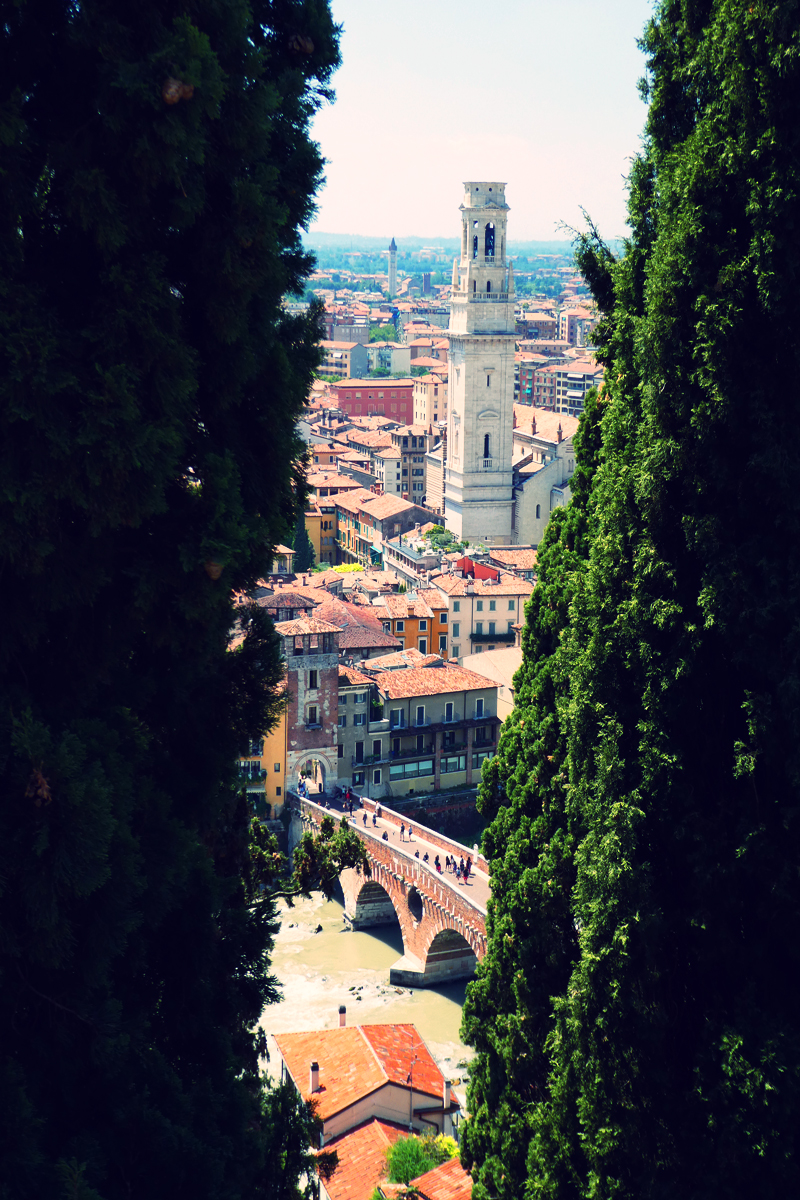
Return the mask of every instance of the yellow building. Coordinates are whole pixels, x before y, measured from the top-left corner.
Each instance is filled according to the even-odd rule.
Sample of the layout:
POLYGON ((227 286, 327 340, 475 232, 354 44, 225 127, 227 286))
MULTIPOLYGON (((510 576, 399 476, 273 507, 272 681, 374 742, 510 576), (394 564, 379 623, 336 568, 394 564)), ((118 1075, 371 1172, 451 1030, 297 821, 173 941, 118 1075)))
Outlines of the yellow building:
POLYGON ((272 820, 279 816, 285 801, 287 734, 287 708, 284 702, 278 722, 273 730, 259 739, 253 740, 239 759, 239 774, 246 786, 248 798, 258 815, 272 820))
POLYGON ((305 511, 305 525, 314 550, 315 564, 325 564, 334 565, 336 561, 337 516, 335 505, 329 500, 310 504, 305 511))

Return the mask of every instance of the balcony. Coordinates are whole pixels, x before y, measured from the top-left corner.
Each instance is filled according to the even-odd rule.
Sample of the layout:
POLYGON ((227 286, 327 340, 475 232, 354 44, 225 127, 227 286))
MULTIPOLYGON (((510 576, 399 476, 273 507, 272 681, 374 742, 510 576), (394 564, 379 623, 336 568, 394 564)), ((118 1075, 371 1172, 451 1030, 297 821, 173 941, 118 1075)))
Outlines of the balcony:
POLYGON ((469 303, 506 303, 509 299, 509 292, 501 292, 479 293, 476 292, 468 295, 469 303))
POLYGON ((494 461, 493 458, 484 458, 482 457, 477 459, 476 468, 478 470, 492 470, 494 461))

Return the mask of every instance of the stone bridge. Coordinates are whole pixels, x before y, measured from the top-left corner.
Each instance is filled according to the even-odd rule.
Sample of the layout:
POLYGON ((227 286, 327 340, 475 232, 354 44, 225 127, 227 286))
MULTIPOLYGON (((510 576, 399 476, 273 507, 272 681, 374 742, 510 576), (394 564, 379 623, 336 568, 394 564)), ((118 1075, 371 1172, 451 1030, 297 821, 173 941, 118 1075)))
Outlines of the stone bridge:
MULTIPOLYGON (((406 986, 422 987, 472 976, 476 964, 486 954, 486 902, 489 890, 485 864, 481 858, 467 885, 457 883, 452 874, 438 874, 433 864, 437 852, 443 865, 446 853, 477 859, 471 850, 421 826, 414 826, 413 841, 399 842, 401 817, 382 808, 380 818, 372 819, 372 812, 377 806, 367 800, 369 824, 363 825, 363 816, 357 812, 349 823, 366 844, 370 876, 348 868, 340 876, 347 918, 354 930, 399 921, 404 951, 403 957, 390 969, 390 982, 406 986), (426 865, 421 858, 427 850, 430 861, 426 865), (384 830, 391 840, 382 840, 384 830)), ((341 814, 289 792, 288 802, 292 817, 291 845, 296 845, 303 830, 318 827, 325 816, 341 819, 341 814)))

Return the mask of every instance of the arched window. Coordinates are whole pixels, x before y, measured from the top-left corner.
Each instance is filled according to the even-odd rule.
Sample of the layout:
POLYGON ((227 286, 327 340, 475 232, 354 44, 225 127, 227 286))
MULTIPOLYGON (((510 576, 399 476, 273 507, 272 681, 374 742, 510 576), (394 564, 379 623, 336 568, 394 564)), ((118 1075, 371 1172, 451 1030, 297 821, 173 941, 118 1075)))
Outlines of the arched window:
POLYGON ((473 241, 473 258, 476 259, 478 254, 478 236, 474 234, 473 241))
POLYGON ((473 280, 473 293, 476 293, 476 280, 473 280))
POLYGON ((540 519, 541 515, 541 505, 537 503, 536 508, 536 519, 540 519))
POLYGON ((491 281, 487 281, 487 284, 486 289, 487 293, 491 293, 492 288, 491 287, 491 281))
POLYGON ((494 257, 495 249, 495 228, 494 224, 490 222, 485 227, 485 255, 486 259, 494 257))
POLYGON ((483 455, 484 459, 490 458, 490 436, 488 433, 484 435, 484 450, 483 455))

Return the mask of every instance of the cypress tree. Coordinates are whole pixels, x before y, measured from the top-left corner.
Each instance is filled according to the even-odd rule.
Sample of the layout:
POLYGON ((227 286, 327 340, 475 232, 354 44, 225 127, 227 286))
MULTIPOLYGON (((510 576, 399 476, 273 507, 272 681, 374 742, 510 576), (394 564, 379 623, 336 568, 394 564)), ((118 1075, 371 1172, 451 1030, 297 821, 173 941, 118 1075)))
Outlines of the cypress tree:
MULTIPOLYGON (((590 231, 577 249, 606 317, 598 337, 606 374, 600 409, 600 445, 587 504, 589 539, 585 568, 572 571, 556 663, 564 690, 539 709, 518 707, 513 720, 533 723, 530 745, 504 731, 501 754, 483 784, 484 804, 503 801, 488 838, 494 876, 491 951, 470 994, 465 1026, 480 1049, 472 1095, 477 1117, 464 1154, 478 1175, 476 1196, 721 1197, 795 1194, 799 1188, 796 1114, 800 1097, 800 1026, 793 983, 800 965, 794 932, 800 912, 800 667, 796 629, 800 597, 800 470, 783 426, 795 403, 784 384, 798 373, 798 188, 800 125, 800 29, 797 3, 662 0, 642 40, 648 58, 646 139, 630 180, 631 239, 616 264, 590 231), (563 872, 553 860, 554 828, 541 848, 524 832, 519 780, 526 779, 545 820, 552 788, 537 751, 555 725, 563 739, 563 872), (539 880, 564 888, 567 913, 560 919, 539 880), (519 1148, 502 1142, 512 1110, 519 1148)), ((542 604, 534 598, 528 617, 524 686, 554 658, 537 640, 542 604)))
POLYGON ((315 553, 306 525, 304 513, 301 509, 298 515, 293 542, 293 547, 295 554, 293 561, 293 570, 299 573, 309 571, 314 565, 315 553))
POLYGON ((298 1174, 309 1169, 310 1116, 289 1093, 263 1085, 257 1021, 276 988, 268 970, 275 910, 249 878, 248 811, 234 774, 235 757, 274 720, 280 654, 272 626, 257 609, 241 613, 242 643, 230 652, 233 590, 247 590, 267 569, 275 543, 286 539, 303 499, 295 423, 318 360, 316 319, 285 316, 280 297, 301 287, 311 265, 298 236, 311 214, 323 163, 307 128, 338 58, 338 35, 325 0, 60 3, 3 4, 0 49, 0 550, 3 567, 3 620, 0 624, 0 1195, 4 1197, 282 1197, 298 1194, 298 1174))

